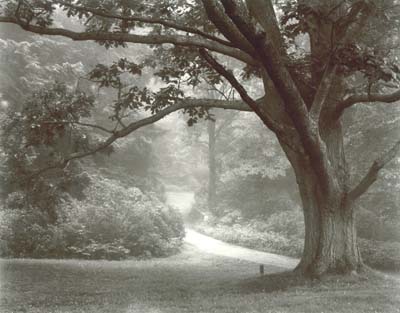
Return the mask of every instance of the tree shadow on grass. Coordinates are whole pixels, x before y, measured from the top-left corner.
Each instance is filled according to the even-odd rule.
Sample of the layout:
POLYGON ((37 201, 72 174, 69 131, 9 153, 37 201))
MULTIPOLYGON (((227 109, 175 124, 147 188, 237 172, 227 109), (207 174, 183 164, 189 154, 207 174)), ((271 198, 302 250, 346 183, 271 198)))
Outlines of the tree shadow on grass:
POLYGON ((306 277, 295 271, 287 271, 267 274, 254 278, 243 281, 238 285, 240 292, 247 293, 251 293, 264 292, 269 293, 279 291, 285 291, 293 287, 303 287, 315 290, 322 290, 326 288, 334 289, 353 288, 368 285, 372 286, 377 285, 388 285, 395 283, 395 279, 391 279, 382 273, 370 269, 361 274, 340 275, 332 274, 317 278, 306 277))
POLYGON ((291 287, 304 286, 309 284, 310 280, 293 271, 284 271, 286 272, 271 273, 260 276, 259 277, 243 281, 239 285, 240 291, 244 293, 267 292, 284 291, 291 287))

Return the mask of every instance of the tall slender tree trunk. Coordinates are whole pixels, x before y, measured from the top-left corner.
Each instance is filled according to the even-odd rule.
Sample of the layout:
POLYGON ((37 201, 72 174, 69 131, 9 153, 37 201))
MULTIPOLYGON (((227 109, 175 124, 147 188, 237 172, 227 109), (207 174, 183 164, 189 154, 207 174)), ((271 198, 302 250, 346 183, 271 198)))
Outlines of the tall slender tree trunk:
POLYGON ((209 150, 208 153, 209 179, 208 180, 208 205, 211 210, 215 209, 216 201, 216 182, 217 178, 216 167, 216 132, 215 121, 209 120, 208 123, 208 140, 209 138, 208 147, 209 150))

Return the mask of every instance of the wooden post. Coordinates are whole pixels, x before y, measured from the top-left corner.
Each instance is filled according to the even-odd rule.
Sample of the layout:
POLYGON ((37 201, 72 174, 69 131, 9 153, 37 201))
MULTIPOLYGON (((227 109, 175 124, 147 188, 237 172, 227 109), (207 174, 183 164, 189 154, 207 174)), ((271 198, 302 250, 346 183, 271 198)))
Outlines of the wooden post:
POLYGON ((261 275, 264 275, 264 265, 262 264, 260 264, 259 269, 261 275))

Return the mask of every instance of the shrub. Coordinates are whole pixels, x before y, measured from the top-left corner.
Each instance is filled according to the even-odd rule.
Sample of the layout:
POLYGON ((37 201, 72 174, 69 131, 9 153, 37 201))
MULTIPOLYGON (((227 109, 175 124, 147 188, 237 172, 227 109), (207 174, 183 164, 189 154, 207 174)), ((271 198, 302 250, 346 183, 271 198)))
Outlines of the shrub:
POLYGON ((85 258, 92 259, 109 259, 107 260, 124 259, 130 255, 130 250, 124 247, 122 241, 118 241, 109 243, 97 243, 94 241, 88 244, 81 247, 72 246, 68 248, 70 252, 74 255, 85 258))
POLYGON ((137 188, 124 188, 117 181, 98 177, 92 177, 93 185, 85 190, 86 198, 83 202, 72 198, 65 202, 59 207, 60 217, 56 224, 49 224, 45 222, 37 210, 3 210, 2 218, 0 222, 0 252, 2 256, 21 257, 67 257, 91 259, 122 259, 130 256, 139 257, 157 257, 166 256, 177 252, 181 246, 184 233, 183 223, 179 214, 172 209, 165 206, 156 197, 144 194, 137 188))
POLYGON ((269 216, 265 224, 265 229, 281 234, 289 238, 293 237, 298 238, 304 238, 304 218, 300 208, 296 207, 295 209, 287 210, 272 214, 273 215, 269 216))

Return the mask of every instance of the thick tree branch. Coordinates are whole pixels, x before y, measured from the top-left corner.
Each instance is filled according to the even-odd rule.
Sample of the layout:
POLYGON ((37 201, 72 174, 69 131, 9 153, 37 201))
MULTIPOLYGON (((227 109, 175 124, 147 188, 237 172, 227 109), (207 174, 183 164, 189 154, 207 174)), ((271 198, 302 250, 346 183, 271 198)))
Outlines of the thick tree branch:
POLYGON ((253 57, 243 51, 200 37, 195 36, 173 35, 154 35, 156 34, 142 35, 132 34, 120 32, 104 32, 100 31, 96 32, 76 32, 61 28, 47 28, 28 24, 21 21, 14 17, 0 17, 0 23, 10 23, 18 25, 25 30, 42 35, 61 36, 69 38, 75 41, 109 41, 124 42, 142 44, 162 44, 169 43, 181 46, 188 46, 204 48, 235 58, 247 64, 255 65, 256 63, 253 57))
POLYGON ((204 49, 200 49, 200 53, 205 60, 209 63, 211 67, 215 69, 215 71, 225 78, 235 89, 239 94, 243 101, 248 104, 251 109, 255 112, 269 129, 276 133, 283 133, 283 128, 269 117, 269 116, 262 112, 258 103, 250 97, 245 89, 238 81, 233 74, 233 73, 227 70, 220 64, 204 49))
POLYGON ((189 33, 195 34, 210 40, 218 42, 218 43, 232 47, 234 47, 233 44, 228 41, 209 34, 200 30, 196 28, 183 25, 179 25, 178 23, 172 21, 154 17, 147 17, 134 15, 124 16, 109 13, 104 10, 93 8, 80 6, 65 2, 66 1, 54 1, 63 6, 68 7, 81 12, 88 12, 96 16, 125 21, 140 22, 148 24, 157 24, 162 25, 168 28, 171 28, 189 33))
POLYGON ((325 70, 311 106, 310 113, 311 120, 317 125, 319 121, 321 111, 324 104, 328 96, 334 80, 336 72, 336 66, 328 63, 327 67, 325 70))
POLYGON ((273 82, 279 94, 284 101, 285 107, 299 132, 306 136, 310 142, 313 141, 309 127, 308 110, 286 66, 285 61, 274 46, 272 41, 265 33, 260 35, 249 21, 242 17, 235 2, 231 0, 221 0, 227 14, 238 28, 255 48, 260 57, 261 61, 265 67, 269 76, 273 82))
POLYGON ((64 168, 67 166, 70 161, 83 158, 92 155, 105 149, 111 145, 117 140, 130 134, 136 130, 143 127, 154 123, 172 113, 183 109, 200 107, 207 108, 216 108, 243 111, 253 111, 246 104, 239 100, 225 101, 227 100, 203 99, 185 99, 160 111, 153 115, 131 123, 125 127, 118 131, 114 131, 107 139, 92 149, 86 151, 73 153, 61 161, 51 165, 36 172, 31 176, 37 176, 51 169, 64 168))
POLYGON ((335 117, 336 119, 340 118, 344 111, 346 109, 358 103, 367 103, 376 102, 391 103, 395 102, 400 101, 400 89, 392 93, 386 94, 365 94, 353 95, 348 97, 344 100, 338 103, 335 112, 335 117))
POLYGON ((246 0, 245 2, 251 17, 256 19, 256 20, 263 28, 266 33, 271 37, 275 47, 280 51, 285 54, 286 54, 284 47, 284 41, 281 33, 276 15, 271 0, 246 0))
POLYGON ((241 48, 241 49, 249 54, 254 56, 255 52, 254 48, 232 22, 220 9, 219 6, 215 0, 202 0, 203 5, 207 14, 209 18, 222 34, 230 41, 236 46, 241 48))
POLYGON ((269 115, 262 111, 259 103, 251 98, 248 94, 244 87, 238 82, 233 73, 227 70, 220 64, 206 51, 203 49, 199 51, 203 57, 221 76, 225 77, 228 81, 235 89, 239 94, 244 102, 248 104, 251 109, 256 113, 265 125, 279 137, 281 141, 285 143, 289 148, 296 152, 300 152, 299 151, 298 147, 291 143, 291 139, 290 135, 291 129, 287 127, 285 128, 272 119, 269 115))
POLYGON ((396 144, 378 159, 374 161, 366 175, 362 178, 360 182, 349 192, 347 199, 351 202, 356 200, 367 191, 372 184, 377 180, 379 171, 396 156, 400 149, 400 139, 396 144))
POLYGON ((312 126, 312 122, 309 116, 307 107, 301 95, 286 66, 285 61, 279 51, 274 45, 272 39, 268 37, 268 34, 258 34, 253 25, 242 16, 238 10, 236 3, 232 0, 221 0, 227 14, 242 33, 255 48, 258 54, 260 59, 283 101, 285 109, 293 123, 297 131, 303 146, 311 161, 315 174, 319 181, 322 192, 329 196, 329 191, 332 191, 332 175, 329 163, 324 152, 325 147, 318 133, 318 129, 312 126))

